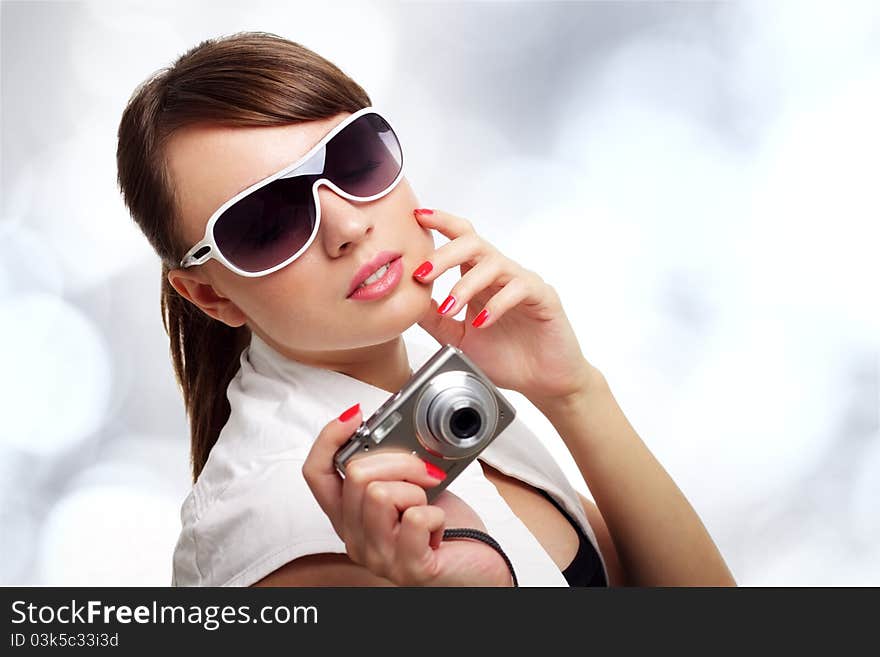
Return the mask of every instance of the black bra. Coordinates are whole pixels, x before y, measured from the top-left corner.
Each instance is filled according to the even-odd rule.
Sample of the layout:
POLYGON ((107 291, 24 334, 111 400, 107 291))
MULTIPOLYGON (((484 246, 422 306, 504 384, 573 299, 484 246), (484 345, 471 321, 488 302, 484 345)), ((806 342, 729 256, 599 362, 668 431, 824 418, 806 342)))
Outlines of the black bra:
POLYGON ((595 548, 576 521, 566 512, 552 496, 542 489, 538 489, 568 520, 574 527, 579 537, 579 546, 576 554, 569 566, 562 570, 563 575, 570 586, 608 586, 600 558, 595 548))

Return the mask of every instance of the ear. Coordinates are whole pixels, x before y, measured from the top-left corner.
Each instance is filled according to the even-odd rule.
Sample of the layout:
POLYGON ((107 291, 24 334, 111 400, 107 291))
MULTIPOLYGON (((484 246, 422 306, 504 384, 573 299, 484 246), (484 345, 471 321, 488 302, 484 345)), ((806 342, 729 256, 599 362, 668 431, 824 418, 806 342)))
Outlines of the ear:
POLYGON ((207 315, 232 327, 238 327, 246 323, 247 317, 231 300, 225 297, 216 290, 210 282, 199 273, 191 272, 185 269, 174 269, 169 271, 167 277, 169 282, 179 294, 201 309, 207 315))

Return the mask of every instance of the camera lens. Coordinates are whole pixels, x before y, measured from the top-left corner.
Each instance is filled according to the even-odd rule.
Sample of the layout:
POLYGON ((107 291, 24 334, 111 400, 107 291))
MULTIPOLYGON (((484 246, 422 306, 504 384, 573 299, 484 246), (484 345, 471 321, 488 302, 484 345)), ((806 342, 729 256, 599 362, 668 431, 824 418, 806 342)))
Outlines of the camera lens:
POLYGON ((474 436, 479 430, 481 426, 480 414, 470 407, 466 407, 454 411, 450 419, 450 429, 455 436, 460 439, 465 439, 474 436))
POLYGON ((419 439, 427 448, 448 458, 463 458, 481 449, 494 435, 499 413, 496 400, 490 389, 475 375, 461 370, 448 370, 433 377, 423 389, 416 403, 416 428, 419 439))

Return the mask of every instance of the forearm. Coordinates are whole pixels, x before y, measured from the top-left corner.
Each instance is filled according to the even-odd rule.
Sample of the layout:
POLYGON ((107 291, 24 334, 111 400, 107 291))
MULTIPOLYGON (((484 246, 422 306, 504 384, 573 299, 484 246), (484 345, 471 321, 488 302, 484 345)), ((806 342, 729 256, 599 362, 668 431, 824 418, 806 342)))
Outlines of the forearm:
POLYGON ((570 451, 588 486, 611 534, 630 585, 647 586, 669 586, 692 585, 702 586, 735 585, 735 581, 724 560, 697 514, 669 475, 648 449, 625 417, 601 372, 590 366, 589 383, 580 391, 565 399, 531 400, 554 426, 570 451))

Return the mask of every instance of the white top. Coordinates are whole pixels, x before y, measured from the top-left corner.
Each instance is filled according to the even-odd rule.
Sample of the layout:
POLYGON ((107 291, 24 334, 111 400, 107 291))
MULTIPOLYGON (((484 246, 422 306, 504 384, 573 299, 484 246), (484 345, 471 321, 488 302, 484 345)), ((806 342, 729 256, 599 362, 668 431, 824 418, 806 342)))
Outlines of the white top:
MULTIPOLYGON (((345 546, 307 485, 300 469, 321 429, 344 409, 359 403, 366 420, 392 393, 344 374, 287 359, 253 333, 251 343, 240 355, 240 368, 226 390, 232 411, 181 510, 182 529, 173 556, 172 586, 248 586, 297 557, 313 553, 346 553, 345 546)), ((475 459, 447 488, 474 509, 513 564, 520 586, 568 586, 564 576, 534 536, 512 511, 475 459)), ((504 473, 547 491, 578 523, 597 550, 607 579, 604 560, 577 494, 542 442, 516 415, 513 422, 477 457, 504 473)), ((440 348, 404 339, 412 369, 416 370, 440 348)))

